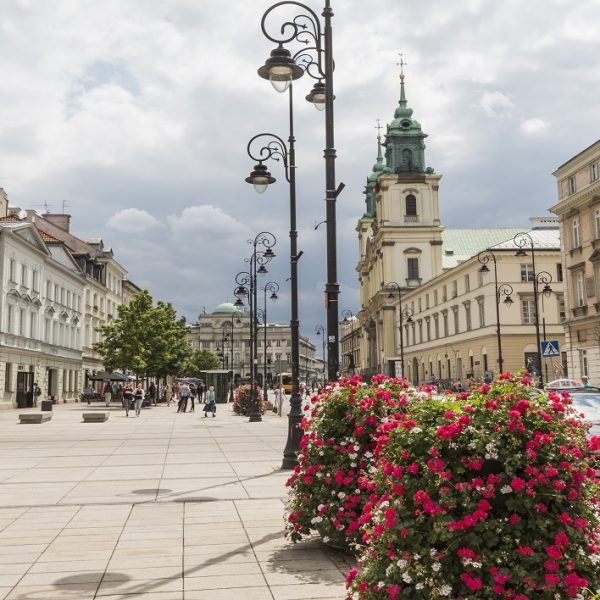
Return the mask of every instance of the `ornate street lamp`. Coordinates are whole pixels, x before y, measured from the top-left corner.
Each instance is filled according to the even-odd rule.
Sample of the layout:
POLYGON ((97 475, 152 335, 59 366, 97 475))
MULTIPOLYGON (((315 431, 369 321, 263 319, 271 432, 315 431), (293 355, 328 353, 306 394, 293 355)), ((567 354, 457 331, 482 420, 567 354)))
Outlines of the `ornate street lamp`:
POLYGON ((354 332, 355 320, 354 315, 350 309, 344 309, 341 313, 344 324, 351 323, 351 345, 350 343, 351 350, 349 356, 349 360, 348 369, 351 370, 351 374, 354 376, 356 364, 355 366, 354 347, 354 332))
MULTIPOLYGON (((300 359, 299 336, 298 299, 298 262, 302 254, 297 248, 295 143, 293 119, 292 90, 290 85, 289 92, 289 148, 279 136, 269 133, 262 133, 255 136, 248 142, 247 153, 251 159, 258 161, 253 173, 257 172, 259 166, 264 166, 263 162, 270 160, 282 160, 286 179, 289 185, 290 225, 290 276, 291 292, 290 297, 291 307, 290 330, 291 334, 292 374, 292 392, 290 398, 290 411, 288 415, 288 436, 283 459, 282 468, 291 469, 297 465, 297 455, 300 450, 300 442, 303 433, 300 428, 300 424, 303 418, 302 403, 300 392, 300 359)), ((256 186, 252 172, 246 181, 256 186)), ((276 182, 274 178, 269 175, 270 183, 276 182)), ((264 178, 259 180, 264 182, 264 178)))
POLYGON ((397 293, 399 309, 399 332, 400 354, 401 377, 405 377, 404 360, 404 331, 403 333, 404 321, 411 324, 414 311, 411 307, 402 307, 402 293, 400 285, 397 282, 393 281, 383 286, 388 290, 388 300, 394 300, 394 293, 397 293))
POLYGON ((264 292, 263 305, 263 311, 264 345, 263 378, 263 391, 265 395, 265 399, 267 399, 267 345, 267 292, 271 291, 270 298, 273 302, 278 300, 277 292, 279 291, 279 284, 275 282, 269 282, 260 290, 264 292))
POLYGON ((252 245, 253 251, 251 257, 243 260, 249 264, 249 271, 243 271, 238 273, 235 278, 237 286, 234 292, 237 298, 235 306, 239 308, 243 305, 244 299, 248 299, 250 311, 250 369, 251 381, 250 398, 251 412, 249 416, 249 422, 262 421, 260 406, 260 400, 257 388, 257 374, 258 370, 257 347, 258 322, 257 317, 257 276, 268 272, 265 265, 276 256, 272 249, 276 242, 276 237, 270 232, 260 232, 253 240, 247 242, 252 245))
MULTIPOLYGON (((290 100, 290 125, 292 121, 291 83, 306 73, 317 81, 307 98, 317 109, 325 111, 325 148, 324 153, 326 173, 327 272, 327 282, 325 288, 327 310, 328 378, 331 382, 337 378, 339 370, 339 340, 338 307, 339 285, 337 281, 336 200, 344 185, 335 186, 335 162, 333 104, 333 70, 332 33, 331 20, 333 16, 330 0, 326 0, 322 13, 323 25, 315 12, 306 5, 294 0, 285 0, 272 5, 264 14, 261 21, 261 28, 265 37, 277 45, 258 72, 259 76, 269 80, 277 91, 282 92, 289 88, 290 100), (273 28, 273 35, 268 32, 267 23, 272 12, 280 7, 291 8, 298 13, 290 20, 284 20, 283 24, 273 28), (297 43, 305 45, 294 55, 283 45, 297 43)), ((270 176, 265 167, 258 185, 268 185, 270 176)), ((265 166, 259 161, 259 166, 265 166)))
POLYGON ((514 292, 512 285, 506 283, 498 284, 497 265, 497 260, 495 254, 489 249, 479 253, 477 258, 481 265, 479 272, 484 273, 489 272, 488 263, 492 260, 494 267, 494 279, 496 303, 496 323, 497 345, 499 372, 504 373, 503 365, 502 342, 501 335, 500 312, 500 305, 502 297, 504 297, 503 303, 509 307, 514 303, 511 296, 514 292))
POLYGON ((537 368, 539 371, 539 385, 543 386, 544 382, 542 364, 539 311, 539 303, 538 296, 541 292, 545 297, 549 297, 552 293, 552 288, 549 286, 552 281, 552 276, 546 271, 537 272, 535 264, 535 244, 532 236, 526 232, 520 232, 514 238, 514 242, 518 249, 515 254, 516 256, 523 257, 527 256, 526 247, 530 250, 532 259, 532 267, 533 275, 532 277, 534 301, 536 341, 537 345, 536 351, 537 359, 537 368), (542 284, 543 288, 540 291, 542 284))

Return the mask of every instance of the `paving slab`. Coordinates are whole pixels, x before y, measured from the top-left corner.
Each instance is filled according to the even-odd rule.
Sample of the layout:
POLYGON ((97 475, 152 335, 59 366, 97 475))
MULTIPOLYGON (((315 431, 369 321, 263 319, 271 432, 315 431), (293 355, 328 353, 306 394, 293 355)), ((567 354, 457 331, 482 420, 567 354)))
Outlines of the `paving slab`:
POLYGON ((291 600, 345 598, 344 577, 354 560, 323 547, 317 537, 295 546, 284 539, 284 503, 289 472, 280 469, 287 433, 287 419, 268 414, 257 424, 232 414, 229 406, 220 405, 217 418, 204 419, 201 412, 177 414, 175 405, 143 410, 140 418, 126 418, 117 407, 110 407, 110 420, 98 426, 81 423, 81 404, 55 406, 52 420, 39 427, 19 427, 15 412, 0 412, 0 453, 9 457, 0 468, 0 600, 249 600, 291 600))

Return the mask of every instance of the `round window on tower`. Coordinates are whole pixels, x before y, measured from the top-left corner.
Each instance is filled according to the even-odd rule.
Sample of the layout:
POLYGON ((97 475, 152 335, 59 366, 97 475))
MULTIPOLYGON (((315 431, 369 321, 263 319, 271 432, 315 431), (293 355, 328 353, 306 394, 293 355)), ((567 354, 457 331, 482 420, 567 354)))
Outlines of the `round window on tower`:
POLYGON ((411 124, 411 121, 409 120, 404 120, 401 122, 401 126, 404 128, 409 128, 411 124))

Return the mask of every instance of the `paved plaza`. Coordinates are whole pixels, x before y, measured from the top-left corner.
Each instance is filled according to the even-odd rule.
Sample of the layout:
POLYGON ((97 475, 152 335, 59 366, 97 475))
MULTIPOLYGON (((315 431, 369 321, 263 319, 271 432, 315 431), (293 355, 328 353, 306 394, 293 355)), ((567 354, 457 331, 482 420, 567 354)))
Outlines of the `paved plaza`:
POLYGON ((230 405, 219 405, 217 418, 204 418, 202 412, 177 414, 175 405, 144 409, 140 417, 126 416, 114 403, 105 423, 82 423, 82 411, 104 410, 104 406, 56 405, 51 422, 18 425, 18 410, 0 412, 0 599, 15 600, 136 600, 285 600, 344 598, 344 578, 352 558, 323 546, 317 538, 293 546, 283 538, 283 508, 288 472, 279 470, 287 433, 287 420, 270 413, 258 424, 232 414, 230 405))

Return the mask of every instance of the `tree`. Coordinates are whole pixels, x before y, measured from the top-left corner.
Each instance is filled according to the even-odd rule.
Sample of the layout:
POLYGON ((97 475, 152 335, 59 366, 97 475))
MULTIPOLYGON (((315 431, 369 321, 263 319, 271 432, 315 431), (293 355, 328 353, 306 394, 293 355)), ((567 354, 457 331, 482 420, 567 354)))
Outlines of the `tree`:
POLYGON ((128 305, 117 306, 118 316, 113 323, 97 328, 104 339, 93 347, 100 353, 104 360, 105 368, 110 371, 116 368, 133 370, 138 376, 164 376, 170 374, 178 374, 184 361, 192 352, 186 335, 187 331, 184 318, 177 319, 176 312, 170 304, 159 301, 155 307, 151 296, 147 290, 143 290, 133 298, 128 305))
POLYGON ((215 369, 219 367, 219 358, 207 350, 195 349, 185 362, 183 371, 186 376, 195 377, 201 377, 201 373, 204 371, 215 369))

